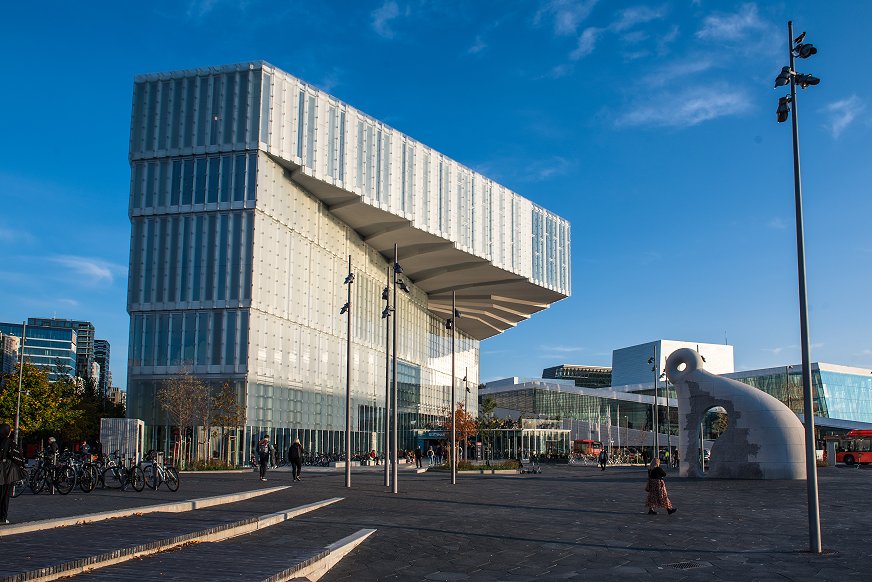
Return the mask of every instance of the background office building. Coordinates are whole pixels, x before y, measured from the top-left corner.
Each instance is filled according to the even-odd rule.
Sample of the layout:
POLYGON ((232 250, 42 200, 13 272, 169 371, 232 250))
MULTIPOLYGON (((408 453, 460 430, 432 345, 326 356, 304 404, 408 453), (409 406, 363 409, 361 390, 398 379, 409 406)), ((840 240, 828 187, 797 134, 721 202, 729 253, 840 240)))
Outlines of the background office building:
POLYGON ((108 340, 100 339, 94 339, 94 362, 99 365, 99 375, 97 378, 97 383, 98 393, 103 396, 109 394, 112 380, 110 369, 110 358, 111 348, 108 340))
POLYGON ((68 374, 85 380, 93 377, 94 349, 94 342, 95 328, 91 322, 74 320, 51 318, 28 318, 28 326, 59 329, 73 329, 76 333, 76 355, 75 364, 68 374))
POLYGON ((464 372, 473 387, 479 380, 479 342, 505 330, 570 294, 570 231, 568 222, 500 185, 263 61, 246 64, 139 76, 135 79, 130 149, 131 174, 130 217, 132 227, 128 305, 131 320, 128 413, 154 426, 168 423, 155 397, 163 380, 187 370, 211 383, 234 385, 247 414, 241 456, 260 433, 270 431, 283 449, 297 435, 309 451, 339 451, 345 422, 346 319, 338 313, 345 300, 348 255, 356 277, 352 286, 352 387, 354 450, 379 449, 384 422, 386 336, 382 291, 395 257, 411 289, 396 304, 400 430, 400 447, 412 446, 414 429, 438 422, 449 414, 451 377, 450 336, 444 321, 451 313, 451 293, 456 292, 461 318, 457 320, 458 397, 462 397, 464 372))
POLYGON ((20 338, 13 335, 8 335, 4 333, 0 333, 0 374, 4 374, 12 372, 16 366, 18 361, 18 357, 20 338))
MULTIPOLYGON (((24 359, 29 363, 46 370, 50 381, 56 381, 60 373, 72 375, 76 369, 77 345, 77 333, 74 327, 63 327, 31 325, 29 319, 26 331, 23 352, 24 359)), ((21 354, 23 327, 22 323, 6 323, 0 322, 0 333, 18 338, 18 353, 21 354)))
MULTIPOLYGON (((564 377, 536 379, 509 378, 488 383, 479 395, 480 399, 492 398, 497 406, 495 413, 500 417, 560 420, 564 428, 571 429, 573 439, 591 439, 610 443, 614 446, 652 446, 655 411, 659 423, 660 445, 675 444, 678 431, 677 399, 674 388, 661 374, 666 359, 675 350, 684 347, 696 348, 705 358, 707 370, 761 389, 782 401, 803 420, 803 406, 801 365, 797 364, 735 373, 733 359, 733 346, 668 340, 659 340, 613 351, 612 377, 637 382, 600 388, 579 387, 572 379, 573 368, 588 368, 584 366, 563 365, 543 370, 543 375, 558 376, 561 370, 568 370, 564 377), (658 377, 655 389, 654 374, 658 377)), ((853 428, 872 429, 872 370, 816 362, 811 364, 815 426, 817 437, 843 433, 853 428)), ((703 429, 706 438, 714 439, 724 427, 723 419, 719 422, 717 410, 705 417, 703 429)))

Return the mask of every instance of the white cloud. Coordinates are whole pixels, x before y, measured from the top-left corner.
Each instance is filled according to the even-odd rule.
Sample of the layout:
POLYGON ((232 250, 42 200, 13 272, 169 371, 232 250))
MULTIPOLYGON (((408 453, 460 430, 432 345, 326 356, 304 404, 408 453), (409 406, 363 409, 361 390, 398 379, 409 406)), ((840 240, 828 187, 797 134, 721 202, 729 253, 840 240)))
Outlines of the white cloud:
POLYGON ((50 257, 51 261, 59 264, 71 270, 74 274, 83 278, 84 280, 78 282, 91 283, 104 283, 113 284, 115 275, 124 275, 127 271, 127 267, 96 258, 62 255, 50 257))
POLYGON ((640 101, 636 107, 620 115, 615 121, 615 125, 619 127, 649 126, 656 127, 690 127, 716 118, 741 114, 751 109, 751 101, 743 91, 723 87, 692 88, 681 93, 655 95, 644 101, 640 101))
POLYGON ((624 9, 620 12, 618 18, 608 27, 615 32, 622 32, 641 24, 655 20, 663 17, 663 11, 643 6, 624 9))
POLYGON ((777 230, 786 230, 787 226, 783 219, 779 217, 774 217, 766 224, 769 228, 777 230))
POLYGON ((844 99, 828 104, 825 109, 829 116, 829 120, 826 126, 836 140, 841 134, 856 118, 865 108, 865 103, 855 94, 844 99))
POLYGON ((590 27, 585 29, 579 38, 577 46, 570 54, 570 58, 573 60, 578 60, 592 53, 595 48, 597 40, 605 29, 594 27, 590 27))
POLYGON ((581 22, 587 18, 599 0, 552 0, 547 2, 539 9, 534 17, 534 24, 539 24, 548 17, 553 18, 554 33, 561 36, 575 34, 581 22))
POLYGON ((540 351, 547 351, 561 353, 573 353, 578 352, 585 351, 587 348, 580 346, 556 345, 558 346, 540 346, 540 351))
POLYGON ((745 4, 740 7, 738 12, 734 14, 713 14, 704 18, 702 28, 695 34, 700 39, 716 41, 731 41, 740 40, 750 33, 762 31, 768 27, 759 17, 756 4, 745 4))
POLYGON ((389 39, 393 38, 395 34, 391 27, 392 21, 399 17, 400 13, 399 7, 396 1, 392 0, 386 0, 383 5, 372 12, 372 26, 376 33, 384 38, 389 39))
POLYGON ((474 42, 467 50, 467 54, 477 54, 485 50, 488 46, 484 40, 481 35, 477 35, 474 42))
POLYGON ((21 242, 28 243, 33 241, 34 237, 29 232, 17 229, 10 228, 0 225, 0 241, 11 243, 21 242))
POLYGON ((709 70, 714 66, 714 62, 710 59, 706 57, 694 57, 690 59, 665 64, 644 78, 644 83, 648 86, 661 86, 681 78, 689 76, 709 70))

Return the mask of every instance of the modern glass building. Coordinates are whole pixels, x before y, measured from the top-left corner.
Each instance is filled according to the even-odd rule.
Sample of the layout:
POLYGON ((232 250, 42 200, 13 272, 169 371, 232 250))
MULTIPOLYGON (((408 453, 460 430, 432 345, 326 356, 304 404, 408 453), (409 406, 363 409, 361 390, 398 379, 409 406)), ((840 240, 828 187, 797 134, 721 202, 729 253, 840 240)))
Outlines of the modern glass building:
POLYGON ((100 371, 98 381, 98 390, 100 395, 104 396, 108 395, 111 387, 111 381, 110 362, 111 348, 109 340, 99 339, 94 339, 94 360, 100 366, 100 371))
POLYGON ((573 381, 576 386, 591 388, 604 388, 612 385, 612 369, 608 367, 563 364, 561 365, 544 369, 542 373, 542 379, 568 379, 573 381))
MULTIPOLYGON (((356 277, 352 286, 352 384, 354 450, 381 449, 386 376, 386 335, 382 296, 390 264, 398 259, 412 290, 396 306, 401 448, 414 444, 413 428, 437 422, 449 414, 451 377, 450 336, 444 325, 455 292, 462 317, 457 320, 457 370, 466 370, 471 387, 479 383, 479 341, 504 331, 570 294, 570 227, 565 220, 500 185, 265 62, 139 76, 135 79, 130 144, 131 181, 130 196, 131 243, 128 308, 131 319, 128 375, 128 413, 154 427, 168 424, 155 396, 164 379, 188 371, 212 383, 234 385, 247 416, 239 454, 244 457, 255 437, 269 430, 283 449, 297 435, 309 451, 338 452, 345 423, 346 320, 338 313, 345 300, 348 256, 356 277)), ((159 430, 150 436, 155 442, 163 439, 159 430)))
POLYGON ((52 318, 28 318, 27 326, 63 329, 74 329, 76 333, 76 356, 74 368, 69 374, 84 379, 92 378, 93 364, 95 360, 94 343, 95 327, 91 322, 52 318))
MULTIPOLYGON (((77 333, 74 327, 63 327, 31 325, 29 320, 27 326, 23 352, 25 361, 48 371, 50 381, 56 381, 60 372, 73 377, 76 370, 77 344, 77 333)), ((19 338, 18 348, 19 356, 22 351, 20 342, 23 332, 23 324, 0 322, 0 333, 19 338)))
MULTIPOLYGON (((814 361, 811 365, 813 407, 815 417, 820 418, 820 424, 826 425, 828 419, 860 423, 872 423, 872 370, 837 365, 814 361)), ((796 364, 774 368, 737 372, 726 376, 753 386, 768 393, 782 401, 802 418, 803 410, 802 365, 796 364)))

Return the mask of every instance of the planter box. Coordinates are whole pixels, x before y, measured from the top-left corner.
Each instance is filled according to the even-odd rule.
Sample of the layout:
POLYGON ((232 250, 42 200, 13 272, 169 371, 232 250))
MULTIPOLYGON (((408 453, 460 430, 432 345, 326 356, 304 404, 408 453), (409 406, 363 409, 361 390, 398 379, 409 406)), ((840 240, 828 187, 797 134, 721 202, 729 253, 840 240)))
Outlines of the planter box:
POLYGON ((509 475, 518 474, 518 469, 503 469, 499 470, 493 469, 480 469, 478 470, 467 470, 457 471, 458 474, 485 475, 485 474, 490 475, 490 474, 497 475, 509 475))

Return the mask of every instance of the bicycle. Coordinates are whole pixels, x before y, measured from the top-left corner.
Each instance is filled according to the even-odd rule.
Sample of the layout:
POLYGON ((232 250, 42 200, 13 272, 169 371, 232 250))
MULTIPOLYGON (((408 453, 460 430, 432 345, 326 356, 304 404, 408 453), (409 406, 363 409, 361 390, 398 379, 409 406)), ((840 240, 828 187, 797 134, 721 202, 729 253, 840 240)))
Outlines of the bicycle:
POLYGON ((76 485, 76 475, 74 470, 69 464, 56 464, 44 455, 28 478, 28 485, 34 494, 39 494, 47 487, 50 493, 56 491, 62 495, 68 495, 76 485))
POLYGON ((143 472, 146 485, 153 490, 157 490, 163 482, 168 488, 172 493, 178 491, 180 484, 179 474, 177 469, 172 466, 168 466, 159 461, 156 451, 150 451, 147 455, 143 472))
POLYGON ((129 463, 129 467, 123 465, 118 458, 118 451, 114 451, 111 456, 102 472, 100 480, 104 487, 109 488, 116 488, 124 491, 129 484, 135 491, 140 492, 144 489, 145 483, 145 479, 143 471, 137 464, 133 464, 133 458, 128 459, 129 463))

